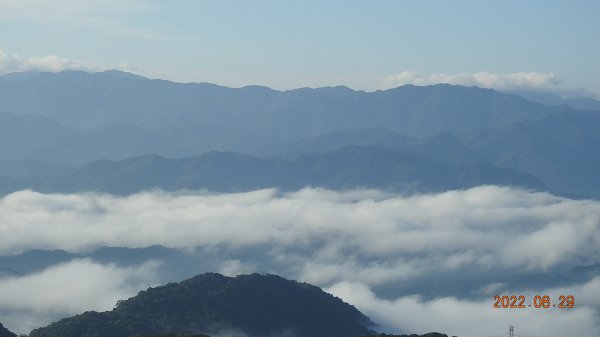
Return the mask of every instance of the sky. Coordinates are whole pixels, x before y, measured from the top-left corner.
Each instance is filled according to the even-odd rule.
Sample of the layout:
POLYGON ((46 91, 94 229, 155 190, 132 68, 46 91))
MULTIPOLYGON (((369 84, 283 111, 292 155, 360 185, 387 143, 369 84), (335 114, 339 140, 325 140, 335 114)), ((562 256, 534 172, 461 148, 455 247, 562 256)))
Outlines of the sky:
POLYGON ((600 2, 593 0, 556 1, 552 0, 517 1, 417 0, 413 1, 395 0, 364 1, 356 0, 249 1, 245 0, 218 1, 198 0, 163 1, 149 0, 2 0, 0 4, 0 72, 75 69, 96 71, 114 68, 136 72, 150 77, 185 82, 208 82, 237 87, 256 84, 279 89, 341 85, 364 90, 384 89, 404 84, 454 83, 517 90, 525 89, 550 91, 564 96, 575 95, 600 96, 600 44, 596 41, 600 28, 600 2))

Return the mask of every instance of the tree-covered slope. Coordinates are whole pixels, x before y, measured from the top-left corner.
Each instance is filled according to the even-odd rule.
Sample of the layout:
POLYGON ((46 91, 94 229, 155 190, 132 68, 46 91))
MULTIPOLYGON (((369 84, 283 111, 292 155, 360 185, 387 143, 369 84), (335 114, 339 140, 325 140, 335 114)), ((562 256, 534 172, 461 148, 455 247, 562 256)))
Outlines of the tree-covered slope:
POLYGON ((257 274, 226 277, 219 274, 208 273, 199 275, 187 280, 149 289, 141 292, 136 296, 121 302, 110 312, 88 312, 50 324, 49 326, 32 331, 29 337, 48 337, 52 336, 71 337, 129 337, 139 335, 217 333, 225 331, 238 331, 253 336, 264 336, 285 333, 292 333, 297 337, 351 337, 369 333, 370 320, 354 307, 312 285, 287 280, 275 275, 261 275, 257 274))
POLYGON ((555 191, 562 194, 600 198, 600 129, 600 117, 589 114, 576 114, 544 119, 534 122, 521 123, 502 129, 493 129, 477 131, 463 136, 463 143, 483 158, 497 166, 528 173, 540 178, 555 191))
POLYGON ((362 336, 359 337, 449 337, 445 334, 436 332, 430 332, 432 333, 427 333, 422 335, 412 334, 405 334, 401 335, 389 334, 382 333, 378 334, 373 334, 362 336))
POLYGON ((0 337, 16 337, 18 336, 7 329, 0 323, 0 337))

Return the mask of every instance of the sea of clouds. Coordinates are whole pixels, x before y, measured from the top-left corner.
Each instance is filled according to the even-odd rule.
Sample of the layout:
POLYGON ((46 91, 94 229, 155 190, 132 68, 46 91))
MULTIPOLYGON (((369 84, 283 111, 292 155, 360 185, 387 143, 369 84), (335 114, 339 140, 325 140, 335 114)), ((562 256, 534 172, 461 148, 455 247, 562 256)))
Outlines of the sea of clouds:
MULTIPOLYGON (((484 186, 466 190, 407 196, 372 190, 336 191, 308 188, 288 194, 271 189, 242 193, 218 194, 201 192, 169 193, 154 191, 123 197, 99 194, 42 194, 30 191, 16 192, 0 199, 0 255, 8 256, 36 249, 61 250, 84 254, 100 247, 144 247, 162 245, 212 261, 212 270, 198 268, 198 272, 215 271, 230 275, 254 272, 269 272, 318 285, 355 306, 373 319, 386 331, 418 333, 437 331, 459 336, 493 336, 503 334, 510 323, 524 336, 600 336, 600 276, 564 283, 539 288, 539 283, 512 288, 505 275, 569 273, 575 266, 590 266, 600 262, 600 201, 574 200, 543 193, 503 187, 484 186), (561 295, 575 295, 576 307, 572 309, 493 309, 493 294, 527 295, 529 303, 534 295, 549 295, 554 299, 561 295), (445 279, 457 281, 463 275, 477 287, 468 293, 443 288, 445 279), (421 291, 427 287, 413 286, 433 277, 438 291, 421 291)), ((139 290, 165 282, 161 272, 165 262, 154 258, 133 267, 78 257, 25 275, 5 275, 0 278, 0 321, 17 332, 25 332, 58 318, 90 310, 111 310, 117 300, 135 295, 139 290)))

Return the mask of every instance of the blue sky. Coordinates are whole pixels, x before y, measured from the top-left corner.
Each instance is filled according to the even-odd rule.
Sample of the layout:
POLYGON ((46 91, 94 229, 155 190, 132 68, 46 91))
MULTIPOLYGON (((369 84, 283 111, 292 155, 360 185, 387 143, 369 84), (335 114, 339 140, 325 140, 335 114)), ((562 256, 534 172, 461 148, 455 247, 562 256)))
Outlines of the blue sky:
POLYGON ((424 84, 443 82, 470 84, 508 89, 529 88, 575 94, 579 88, 600 96, 600 19, 600 1, 591 0, 555 1, 550 0, 506 1, 421 0, 413 1, 306 0, 300 1, 259 0, 255 1, 197 0, 163 1, 147 0, 2 0, 0 7, 0 73, 20 70, 77 68, 95 70, 111 68, 128 69, 148 76, 179 81, 209 82, 232 86, 259 84, 281 89, 309 86, 346 85, 356 89, 374 90, 407 83, 424 84))

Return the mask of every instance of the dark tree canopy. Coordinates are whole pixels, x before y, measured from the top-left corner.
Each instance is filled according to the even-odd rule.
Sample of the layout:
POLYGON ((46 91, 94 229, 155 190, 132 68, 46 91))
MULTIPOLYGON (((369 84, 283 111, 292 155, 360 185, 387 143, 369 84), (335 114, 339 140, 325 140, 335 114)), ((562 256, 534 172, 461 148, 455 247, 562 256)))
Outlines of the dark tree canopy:
POLYGON ((7 329, 0 323, 0 337, 16 337, 18 336, 7 329))
POLYGON ((63 319, 46 327, 32 331, 30 337, 49 337, 53 336, 70 337, 123 337, 172 334, 181 335, 205 333, 209 334, 230 330, 238 330, 252 336, 260 336, 291 332, 297 337, 350 337, 369 333, 370 320, 354 307, 310 284, 287 280, 278 276, 253 274, 234 277, 226 277, 219 274, 210 273, 199 275, 179 283, 172 283, 142 291, 135 297, 120 302, 111 312, 88 312, 69 318, 63 319))

